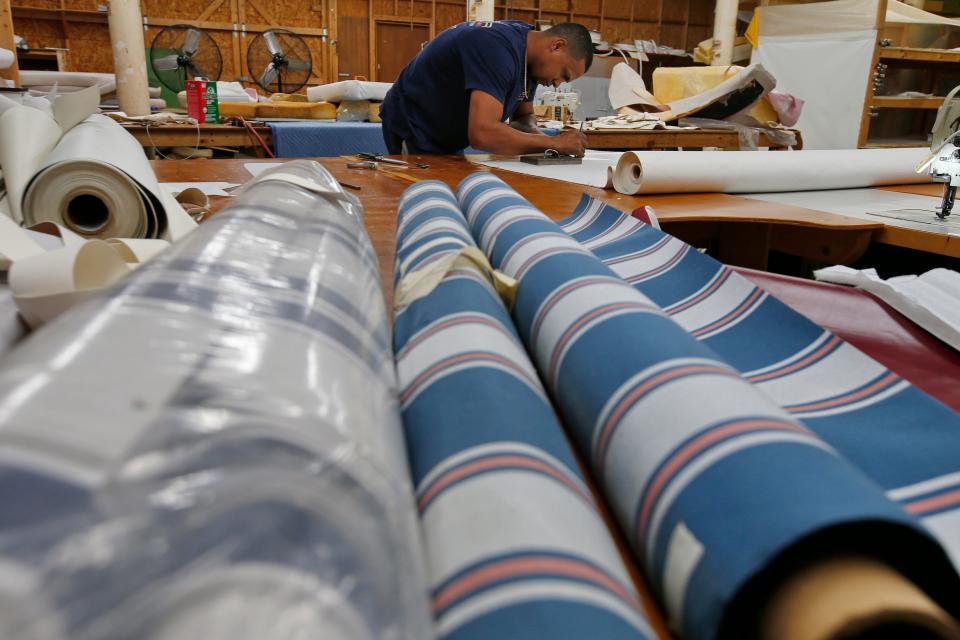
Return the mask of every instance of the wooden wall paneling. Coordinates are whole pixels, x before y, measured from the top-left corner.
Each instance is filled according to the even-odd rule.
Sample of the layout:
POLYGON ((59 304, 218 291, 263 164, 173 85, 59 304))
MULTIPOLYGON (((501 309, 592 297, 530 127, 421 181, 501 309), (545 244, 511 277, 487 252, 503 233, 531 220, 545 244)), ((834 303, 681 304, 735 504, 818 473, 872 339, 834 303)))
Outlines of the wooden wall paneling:
MULTIPOLYGON (((67 26, 67 38, 70 43, 70 50, 67 54, 67 65, 69 70, 76 71, 107 73, 113 72, 113 57, 109 34, 106 24, 86 23, 76 23, 70 22, 67 26)), ((150 44, 145 34, 145 45, 150 44)))
POLYGON ((455 5, 447 3, 441 3, 437 2, 437 12, 435 22, 435 32, 438 33, 443 30, 466 20, 466 3, 455 5))
MULTIPOLYGON (((11 50, 16 52, 14 36, 13 16, 10 4, 10 0, 0 0, 0 47, 11 50)), ((7 69, 0 70, 0 77, 12 81, 14 85, 19 86, 20 82, 19 75, 19 71, 16 59, 14 59, 13 64, 7 69)))

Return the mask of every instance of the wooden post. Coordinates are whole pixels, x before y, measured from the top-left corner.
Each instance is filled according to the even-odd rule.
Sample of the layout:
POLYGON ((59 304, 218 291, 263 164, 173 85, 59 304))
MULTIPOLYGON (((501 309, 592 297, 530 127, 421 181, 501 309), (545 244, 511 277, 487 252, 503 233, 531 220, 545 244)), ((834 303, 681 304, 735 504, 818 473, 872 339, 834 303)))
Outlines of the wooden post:
POLYGON ((0 0, 0 47, 8 49, 14 53, 14 59, 12 65, 6 69, 0 70, 0 77, 13 81, 16 86, 20 85, 19 69, 16 58, 16 49, 14 39, 14 31, 10 4, 10 0, 0 0))
POLYGON ((888 0, 878 0, 876 19, 876 41, 871 64, 867 72, 867 79, 864 102, 857 147, 862 148, 866 146, 869 137, 870 117, 874 94, 873 81, 877 65, 880 59, 880 40, 882 39, 888 0))
POLYGON ((120 108, 129 116, 142 116, 150 113, 143 27, 139 0, 109 0, 108 22, 117 86, 117 96, 120 108))
POLYGON ((736 26, 739 4, 738 0, 716 0, 715 19, 713 33, 713 47, 711 64, 715 66, 728 66, 732 64, 733 49, 736 36, 736 26))

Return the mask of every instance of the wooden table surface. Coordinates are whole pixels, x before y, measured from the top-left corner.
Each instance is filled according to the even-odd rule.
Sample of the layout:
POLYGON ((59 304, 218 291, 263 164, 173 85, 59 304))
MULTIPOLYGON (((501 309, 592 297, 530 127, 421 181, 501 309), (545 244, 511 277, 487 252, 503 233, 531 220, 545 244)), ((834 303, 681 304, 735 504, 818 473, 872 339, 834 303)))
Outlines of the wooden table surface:
MULTIPOLYGON (((588 149, 607 150, 631 150, 677 148, 700 149, 707 147, 713 147, 739 149, 741 145, 738 131, 730 129, 636 130, 623 129, 621 130, 595 130, 585 131, 588 149)), ((768 147, 774 149, 786 148, 772 142, 765 134, 760 133, 757 147, 768 147)), ((799 131, 790 130, 796 137, 798 143, 792 147, 798 150, 803 146, 802 137, 799 131)))
MULTIPOLYGON (((691 194, 628 196, 606 190, 497 170, 493 171, 554 220, 563 218, 573 210, 584 193, 597 197, 627 213, 642 205, 653 205, 664 229, 698 246, 714 246, 719 259, 732 265, 764 269, 770 248, 813 259, 846 263, 856 259, 866 249, 875 230, 882 229, 882 224, 786 205, 772 204, 725 194, 691 194)), ((361 186, 360 191, 352 191, 364 204, 366 224, 379 258, 384 286, 389 300, 391 290, 397 204, 402 193, 411 183, 385 172, 366 169, 348 169, 344 158, 320 158, 320 162, 339 180, 361 186)), ((212 181, 245 182, 252 177, 243 165, 249 162, 270 162, 266 160, 161 160, 152 162, 160 182, 212 181)), ((408 175, 422 179, 440 179, 453 188, 466 176, 477 170, 486 170, 459 156, 418 156, 417 160, 429 163, 430 169, 409 168, 403 171, 408 175)), ((219 198, 215 204, 222 207, 230 198, 219 198)))

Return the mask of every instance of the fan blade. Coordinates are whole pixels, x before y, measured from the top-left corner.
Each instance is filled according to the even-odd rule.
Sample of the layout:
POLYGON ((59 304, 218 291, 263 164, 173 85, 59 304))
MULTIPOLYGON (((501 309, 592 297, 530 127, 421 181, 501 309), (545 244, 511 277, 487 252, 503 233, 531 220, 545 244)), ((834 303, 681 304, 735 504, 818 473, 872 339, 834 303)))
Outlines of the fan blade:
POLYGON ((201 68, 192 62, 188 64, 188 68, 193 78, 200 77, 211 81, 216 79, 211 78, 205 74, 201 68))
POLYGON ((154 63, 156 70, 161 71, 172 71, 178 69, 178 57, 175 53, 155 60, 154 63))
POLYGON ((307 61, 301 60, 288 60, 288 69, 292 71, 310 71, 312 67, 311 63, 307 61))
POLYGON ((274 32, 268 30, 263 33, 263 36, 267 47, 272 56, 279 55, 283 56, 283 50, 278 38, 274 32))
POLYGON ((184 43, 182 48, 184 53, 189 57, 192 57, 196 52, 199 46, 202 33, 196 29, 189 29, 185 36, 184 43))
POLYGON ((271 61, 259 78, 258 82, 260 86, 266 89, 277 77, 277 69, 271 61))

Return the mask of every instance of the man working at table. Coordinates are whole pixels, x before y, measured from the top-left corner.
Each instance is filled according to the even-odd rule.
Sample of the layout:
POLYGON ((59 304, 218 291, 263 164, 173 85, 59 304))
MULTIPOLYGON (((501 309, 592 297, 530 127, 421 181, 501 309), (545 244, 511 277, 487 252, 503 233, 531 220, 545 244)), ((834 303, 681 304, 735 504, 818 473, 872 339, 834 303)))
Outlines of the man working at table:
POLYGON ((464 22, 441 32, 404 68, 386 97, 381 109, 384 139, 391 155, 403 152, 448 154, 459 152, 468 146, 498 154, 512 155, 541 152, 552 148, 563 154, 583 156, 585 136, 572 129, 554 137, 544 135, 537 128, 531 100, 537 85, 556 86, 583 76, 592 62, 592 43, 588 30, 580 24, 563 23, 544 31, 534 31, 530 25, 517 21, 464 22))

